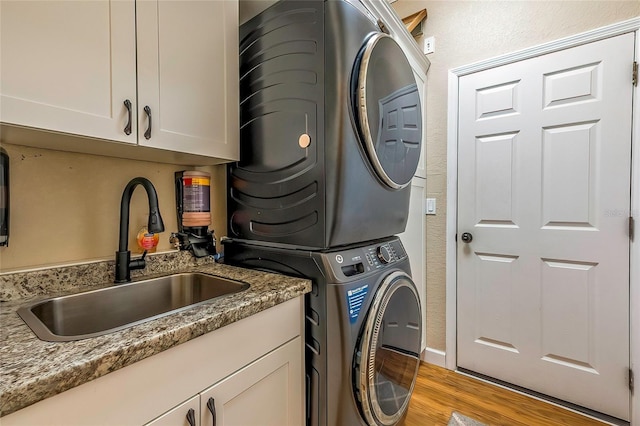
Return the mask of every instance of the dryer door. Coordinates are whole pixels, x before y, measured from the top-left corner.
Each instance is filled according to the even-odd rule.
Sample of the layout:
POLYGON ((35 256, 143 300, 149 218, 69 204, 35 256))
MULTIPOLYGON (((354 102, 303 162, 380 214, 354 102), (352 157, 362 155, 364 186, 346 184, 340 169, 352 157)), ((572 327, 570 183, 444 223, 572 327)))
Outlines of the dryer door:
POLYGON ((422 117, 420 99, 417 85, 411 66, 399 45, 389 36, 383 33, 378 33, 368 39, 359 56, 352 80, 354 84, 353 99, 354 113, 364 147, 373 168, 382 182, 391 189, 401 189, 409 184, 416 171, 420 156, 422 128, 422 117))
POLYGON ((407 409, 418 371, 421 339, 421 308, 416 288, 410 277, 403 272, 398 271, 389 274, 383 281, 376 293, 356 347, 354 380, 362 414, 369 425, 394 425, 399 421, 407 409))

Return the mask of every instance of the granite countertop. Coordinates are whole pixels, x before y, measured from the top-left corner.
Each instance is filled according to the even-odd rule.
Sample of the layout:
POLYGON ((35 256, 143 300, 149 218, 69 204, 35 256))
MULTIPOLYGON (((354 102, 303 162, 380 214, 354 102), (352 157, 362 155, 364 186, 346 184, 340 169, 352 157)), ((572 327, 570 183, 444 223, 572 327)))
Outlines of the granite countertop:
POLYGON ((245 282, 251 285, 247 290, 218 298, 179 312, 106 335, 72 342, 46 342, 39 339, 15 312, 20 306, 50 297, 104 287, 112 284, 90 285, 95 282, 112 282, 113 262, 99 262, 62 268, 21 273, 0 274, 0 405, 0 416, 6 415, 44 399, 53 396, 214 330, 311 291, 311 281, 193 259, 188 254, 172 253, 147 257, 148 264, 146 274, 142 275, 137 271, 133 279, 147 278, 179 272, 196 271, 245 282))

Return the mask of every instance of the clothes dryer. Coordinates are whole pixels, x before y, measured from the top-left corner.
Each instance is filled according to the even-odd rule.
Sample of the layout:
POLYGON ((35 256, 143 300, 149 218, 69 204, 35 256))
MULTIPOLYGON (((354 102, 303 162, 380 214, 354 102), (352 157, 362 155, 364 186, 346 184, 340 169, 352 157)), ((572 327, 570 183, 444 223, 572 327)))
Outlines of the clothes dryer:
POLYGON ((421 308, 416 286, 411 280, 408 258, 399 238, 395 237, 374 242, 321 252, 268 247, 243 241, 225 240, 225 263, 283 273, 312 279, 312 292, 305 296, 305 325, 307 397, 307 425, 320 426, 395 425, 402 419, 406 411, 416 379, 420 361, 421 329, 421 308))
POLYGON ((422 129, 420 96, 412 69, 400 46, 387 34, 384 22, 373 17, 359 0, 303 1, 281 0, 240 27, 240 161, 228 167, 228 235, 233 238, 257 240, 312 249, 323 249, 387 237, 404 231, 407 220, 411 181, 420 160, 422 129))

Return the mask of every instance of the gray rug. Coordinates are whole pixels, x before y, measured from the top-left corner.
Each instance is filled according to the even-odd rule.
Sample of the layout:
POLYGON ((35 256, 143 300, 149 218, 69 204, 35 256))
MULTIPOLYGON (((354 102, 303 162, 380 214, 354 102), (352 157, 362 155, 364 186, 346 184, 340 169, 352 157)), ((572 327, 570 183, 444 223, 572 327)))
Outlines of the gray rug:
POLYGON ((463 415, 459 413, 454 411, 451 415, 450 419, 447 426, 486 426, 485 424, 463 415))

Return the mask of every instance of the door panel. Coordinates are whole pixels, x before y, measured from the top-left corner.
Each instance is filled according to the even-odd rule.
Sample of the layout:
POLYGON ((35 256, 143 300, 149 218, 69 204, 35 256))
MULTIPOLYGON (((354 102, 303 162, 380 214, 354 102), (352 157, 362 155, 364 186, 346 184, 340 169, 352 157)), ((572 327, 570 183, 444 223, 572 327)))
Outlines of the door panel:
POLYGON ((474 239, 469 243, 458 242, 458 366, 623 419, 629 420, 629 393, 626 380, 629 366, 629 244, 626 215, 612 215, 611 211, 630 211, 631 91, 629 67, 633 59, 634 35, 624 35, 465 76, 460 79, 459 144, 458 233, 471 232, 474 239))
POLYGON ((136 85, 135 2, 131 0, 102 1, 4 1, 0 3, 1 15, 0 60, 2 64, 0 106, 0 122, 123 142, 136 143, 136 122, 133 116, 131 133, 127 135, 124 130, 128 120, 127 109, 124 104, 125 100, 130 100, 134 112, 136 107, 136 85))
POLYGON ((219 424, 233 426, 272 426, 299 425, 303 423, 304 403, 304 389, 301 375, 303 359, 300 355, 301 342, 299 336, 206 390, 201 393, 200 425, 219 424), (214 409, 215 419, 210 409, 214 409))
POLYGON ((140 145, 234 160, 238 159, 238 67, 238 3, 229 1, 205 1, 184 0, 180 1, 142 1, 136 3, 138 78, 138 90, 139 98, 138 119, 141 130, 138 140, 140 145), (146 105, 150 108, 151 120, 143 110, 146 105), (150 138, 143 136, 151 122, 150 138))

